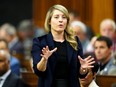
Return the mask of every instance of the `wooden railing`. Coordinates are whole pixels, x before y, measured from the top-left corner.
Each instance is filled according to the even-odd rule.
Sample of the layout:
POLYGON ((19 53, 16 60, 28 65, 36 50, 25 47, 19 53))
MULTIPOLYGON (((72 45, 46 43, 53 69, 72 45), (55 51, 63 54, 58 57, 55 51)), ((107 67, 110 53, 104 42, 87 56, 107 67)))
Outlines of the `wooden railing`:
MULTIPOLYGON (((97 75, 96 78, 96 82, 99 86, 100 87, 116 87, 116 76, 109 76, 101 75, 97 75)), ((37 87, 38 83, 38 77, 32 72, 22 72, 22 75, 21 73, 23 81, 28 85, 30 86, 28 87, 37 87)))
POLYGON ((116 87, 116 76, 102 75, 97 75, 96 78, 96 82, 99 86, 100 87, 116 87))
POLYGON ((22 72, 21 75, 23 81, 30 87, 39 87, 37 86, 38 84, 38 77, 32 72, 22 72))

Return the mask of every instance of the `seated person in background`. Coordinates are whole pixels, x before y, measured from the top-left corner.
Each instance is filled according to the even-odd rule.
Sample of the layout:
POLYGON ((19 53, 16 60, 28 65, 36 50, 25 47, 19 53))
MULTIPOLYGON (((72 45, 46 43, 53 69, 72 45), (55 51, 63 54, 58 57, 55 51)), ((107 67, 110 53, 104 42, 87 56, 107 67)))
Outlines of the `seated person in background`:
POLYGON ((93 52, 94 50, 94 43, 97 38, 97 37, 101 35, 101 36, 105 36, 110 38, 111 39, 113 43, 112 48, 113 52, 115 52, 116 50, 116 36, 115 38, 116 30, 116 25, 114 20, 110 19, 103 19, 105 20, 101 21, 100 25, 100 29, 99 32, 100 30, 100 35, 97 36, 94 36, 91 40, 91 42, 87 48, 88 51, 93 52))
MULTIPOLYGON (((74 21, 83 21, 81 19, 81 15, 79 14, 80 13, 75 10, 71 9, 69 11, 70 23, 72 23, 74 21)), ((89 39, 90 40, 94 35, 94 33, 91 27, 87 25, 85 25, 86 27, 87 36, 89 39)))
POLYGON ((113 53, 114 52, 116 51, 116 40, 115 36, 116 26, 115 21, 111 19, 105 19, 101 22, 100 27, 100 34, 103 36, 109 37, 112 41, 113 45, 112 46, 113 53))
POLYGON ((112 54, 112 42, 110 38, 104 36, 100 36, 100 38, 99 36, 95 42, 94 47, 95 50, 94 51, 96 57, 100 64, 100 69, 98 73, 98 74, 103 75, 108 75, 110 70, 113 68, 116 68, 116 65, 114 66, 113 62, 115 59, 113 55, 112 54))
POLYGON ((113 55, 114 55, 113 66, 112 64, 110 71, 109 69, 108 75, 116 75, 116 50, 113 55))
POLYGON ((24 48, 22 43, 20 42, 18 37, 17 34, 16 28, 12 25, 8 23, 6 23, 2 25, 0 29, 0 38, 5 39, 6 39, 8 43, 8 47, 10 51, 10 53, 14 56, 19 58, 21 56, 24 56, 24 48), (20 56, 18 56, 19 54, 20 56))
POLYGON ((73 21, 71 24, 71 26, 73 29, 76 36, 78 36, 82 44, 83 49, 83 53, 86 54, 87 52, 87 47, 90 42, 88 37, 87 36, 87 29, 85 24, 79 21, 73 21))
POLYGON ((89 69, 87 76, 84 78, 80 78, 80 81, 81 87, 100 87, 95 83, 94 79, 96 76, 96 74, 99 68, 99 64, 96 62, 94 65, 93 63, 94 67, 89 69))
POLYGON ((10 67, 10 55, 8 51, 4 50, 0 50, 0 87, 26 87, 26 86, 23 82, 18 76, 11 72, 10 67))
MULTIPOLYGON (((33 33, 35 33, 34 30, 34 26, 33 21, 28 19, 23 19, 25 20, 20 21, 18 25, 17 30, 19 32, 17 32, 20 40, 23 44, 25 52, 25 59, 30 59, 31 57, 30 51, 32 46, 32 40, 35 34, 33 33)), ((37 33, 37 32, 36 31, 36 33, 37 33)))
MULTIPOLYGON (((10 65, 11 71, 19 76, 20 74, 20 64, 19 60, 11 55, 10 56, 10 65)), ((5 50, 9 52, 8 45, 7 41, 4 39, 0 39, 0 50, 5 50)))

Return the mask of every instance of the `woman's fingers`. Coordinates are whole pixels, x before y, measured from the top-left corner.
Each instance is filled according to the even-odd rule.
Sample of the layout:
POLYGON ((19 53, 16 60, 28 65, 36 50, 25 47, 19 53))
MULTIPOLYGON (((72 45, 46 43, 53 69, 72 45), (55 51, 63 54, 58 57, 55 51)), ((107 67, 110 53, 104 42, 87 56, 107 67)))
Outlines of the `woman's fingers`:
POLYGON ((42 53, 46 53, 46 49, 45 46, 42 50, 42 53))
POLYGON ((45 49, 45 46, 42 50, 43 54, 44 53, 48 51, 52 52, 52 53, 56 51, 57 49, 57 47, 50 51, 48 46, 47 45, 45 49))
POLYGON ((57 47, 52 50, 51 51, 52 53, 56 51, 57 49, 57 47))
POLYGON ((46 48, 47 52, 49 49, 49 47, 47 45, 46 48))
POLYGON ((95 61, 93 61, 89 63, 91 65, 95 63, 95 61))
POLYGON ((50 51, 48 46, 44 47, 43 47, 41 56, 46 58, 47 60, 52 54, 52 53, 56 51, 57 49, 57 47, 50 51))
POLYGON ((87 60, 88 63, 94 61, 94 58, 91 58, 87 60))
POLYGON ((85 59, 86 62, 88 60, 93 57, 89 56, 86 58, 85 59))
POLYGON ((78 58, 80 61, 84 61, 79 55, 78 58))
POLYGON ((43 46, 42 53, 46 53, 48 50, 49 52, 49 50, 48 46, 44 47, 43 46))

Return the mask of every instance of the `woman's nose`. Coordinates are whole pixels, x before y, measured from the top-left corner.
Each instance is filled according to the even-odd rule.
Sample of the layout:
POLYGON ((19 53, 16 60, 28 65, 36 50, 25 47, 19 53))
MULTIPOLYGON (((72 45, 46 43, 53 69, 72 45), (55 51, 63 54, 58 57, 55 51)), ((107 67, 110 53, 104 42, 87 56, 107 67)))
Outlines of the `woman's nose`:
POLYGON ((63 18, 61 16, 59 19, 59 22, 62 22, 63 20, 63 18))

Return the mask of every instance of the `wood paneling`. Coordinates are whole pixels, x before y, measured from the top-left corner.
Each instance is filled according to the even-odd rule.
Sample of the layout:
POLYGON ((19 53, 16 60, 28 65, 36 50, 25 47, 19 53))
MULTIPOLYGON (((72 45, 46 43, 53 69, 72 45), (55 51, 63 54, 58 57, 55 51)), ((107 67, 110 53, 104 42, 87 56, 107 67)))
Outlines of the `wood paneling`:
POLYGON ((83 2, 81 2, 85 0, 33 0, 33 18, 35 25, 37 25, 41 27, 43 27, 46 14, 49 8, 55 4, 60 4, 64 6, 68 9, 73 9, 77 11, 79 11, 80 14, 83 15, 84 15, 81 11, 84 11, 84 7, 83 9, 84 5, 83 4, 82 6, 83 2))
POLYGON ((115 9, 114 4, 114 0, 33 0, 33 18, 35 25, 37 25, 41 27, 45 26, 44 25, 44 22, 46 14, 47 10, 48 12, 49 7, 50 7, 55 4, 59 4, 63 5, 68 9, 73 9, 79 12, 81 16, 81 18, 83 22, 91 27, 92 27, 93 31, 95 31, 96 34, 99 33, 99 25, 102 19, 103 20, 105 18, 109 18, 114 19, 114 11, 115 11, 114 7, 115 9))
POLYGON ((103 19, 108 18, 114 19, 114 0, 92 0, 92 21, 91 19, 92 23, 92 25, 91 23, 92 27, 96 33, 99 33, 99 27, 100 23, 103 19))

